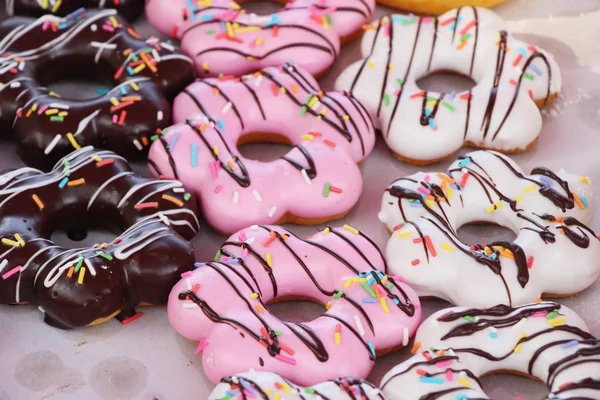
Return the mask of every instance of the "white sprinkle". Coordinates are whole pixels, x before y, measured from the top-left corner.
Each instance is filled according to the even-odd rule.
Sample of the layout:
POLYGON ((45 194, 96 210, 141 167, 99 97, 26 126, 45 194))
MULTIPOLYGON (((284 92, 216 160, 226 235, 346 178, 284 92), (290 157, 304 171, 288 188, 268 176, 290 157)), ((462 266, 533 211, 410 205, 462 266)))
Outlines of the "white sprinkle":
POLYGON ((409 331, 407 327, 404 327, 403 330, 403 335, 402 344, 403 346, 407 346, 409 341, 409 331))
POLYGON ((161 42, 160 45, 162 48, 172 51, 174 51, 174 47, 166 43, 161 42))
POLYGON ((235 191, 233 194, 233 202, 234 204, 238 204, 239 202, 239 195, 238 191, 235 191))
POLYGON ((2 271, 8 263, 8 261, 9 260, 5 259, 0 263, 0 271, 2 271))
POLYGON ((45 313, 44 307, 43 309, 41 306, 40 307, 39 305, 38 309, 40 312, 45 313))
POLYGON ((98 31, 97 30, 97 26, 96 24, 92 24, 91 26, 91 30, 94 32, 98 31))
POLYGON ((247 238, 245 241, 245 243, 250 245, 255 242, 255 238, 253 237, 249 237, 251 238, 247 238))
POLYGON ((262 202, 262 198, 260 194, 257 190, 253 190, 253 194, 257 201, 258 202, 262 202))
POLYGON ((255 86, 258 88, 260 85, 263 79, 263 75, 260 75, 255 81, 255 86))
POLYGON ((468 170, 467 169, 463 167, 461 170, 461 171, 463 174, 467 174, 468 172, 468 170))
POLYGON ((54 148, 60 140, 61 139, 61 135, 59 134, 57 134, 54 138, 49 144, 44 151, 44 154, 48 155, 54 148))
POLYGON ((365 336, 365 332, 361 321, 358 315, 354 315, 354 317, 355 323, 359 332, 361 336, 365 336))
POLYGON ((25 66, 25 62, 23 61, 19 63, 18 69, 21 71, 23 71, 25 66))
POLYGON ((493 333, 497 333, 497 329, 495 327, 491 326, 488 328, 489 331, 493 333))
POLYGON ((13 88, 17 88, 21 86, 21 83, 19 82, 15 82, 11 83, 10 87, 13 88))
POLYGON ((301 173, 305 181, 309 186, 310 184, 311 186, 312 182, 308 176, 308 175, 305 169, 303 169, 302 168, 301 173))
POLYGON ((225 114, 231 109, 232 105, 231 101, 230 103, 229 101, 222 109, 221 111, 224 115, 225 114))
POLYGON ((93 41, 90 43, 92 47, 96 47, 97 48, 113 50, 117 48, 117 45, 113 43, 105 43, 93 41))
POLYGON ((169 220, 161 213, 158 213, 158 215, 160 219, 165 225, 169 226, 170 224, 169 220))
POLYGON ((455 354, 454 350, 451 348, 446 351, 450 356, 454 356, 455 354))
POLYGON ((184 303, 183 304, 183 308, 190 309, 194 308, 198 308, 198 305, 196 303, 192 302, 186 302, 184 303))
POLYGON ((175 187, 177 188, 173 188, 173 192, 176 193, 181 193, 185 192, 185 189, 181 187, 175 187))
POLYGON ((276 211, 277 211, 277 208, 278 207, 274 206, 269 210, 268 215, 269 218, 273 217, 276 211))
POLYGON ((157 121, 162 121, 164 116, 163 111, 160 111, 160 109, 157 113, 157 121))
POLYGON ((316 110, 321 104, 320 101, 316 101, 311 108, 312 110, 316 110))
POLYGON ((249 229, 252 231, 256 231, 260 228, 257 227, 259 226, 255 224, 253 225, 251 225, 249 229))
POLYGON ((526 323, 526 318, 521 318, 521 320, 511 328, 513 329, 511 330, 515 331, 520 330, 522 326, 526 323))
POLYGON ((153 49, 152 52, 153 57, 157 63, 161 61, 161 59, 160 55, 156 49, 153 49))
POLYGON ((191 291, 192 289, 192 283, 190 279, 188 278, 186 278, 186 286, 188 291, 191 291))
POLYGON ((51 108, 56 108, 60 109, 69 110, 70 108, 71 107, 65 104, 59 103, 52 103, 48 106, 51 108))
POLYGON ((91 263, 87 258, 84 258, 84 261, 87 267, 88 267, 88 271, 90 272, 92 276, 96 276, 96 271, 92 264, 91 263))
POLYGON ((135 138, 133 142, 136 147, 139 151, 142 151, 143 149, 143 147, 140 142, 136 139, 135 138))

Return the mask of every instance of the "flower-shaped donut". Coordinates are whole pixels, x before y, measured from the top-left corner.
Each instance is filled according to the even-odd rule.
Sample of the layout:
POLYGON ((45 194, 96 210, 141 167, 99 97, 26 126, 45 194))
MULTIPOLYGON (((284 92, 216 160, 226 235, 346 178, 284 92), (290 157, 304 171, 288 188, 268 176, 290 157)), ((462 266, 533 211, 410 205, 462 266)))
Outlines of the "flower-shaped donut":
POLYGON ((176 98, 174 107, 175 121, 186 121, 167 129, 151 147, 149 159, 152 173, 181 180, 188 189, 194 191, 200 199, 204 214, 211 225, 221 232, 231 233, 252 224, 292 222, 306 224, 320 223, 337 218, 349 212, 360 196, 362 185, 362 177, 357 164, 369 154, 374 144, 374 128, 366 111, 358 101, 345 93, 335 92, 323 92, 309 73, 297 67, 286 65, 266 69, 240 78, 224 80, 210 79, 194 83, 176 98), (261 162, 244 158, 237 148, 238 143, 260 140, 268 140, 289 142, 295 146, 284 156, 271 162, 261 162))
POLYGON ((536 104, 544 104, 556 96, 561 87, 561 76, 557 65, 551 55, 536 47, 515 39, 506 32, 504 22, 491 11, 483 8, 464 7, 449 12, 437 18, 400 15, 386 16, 372 25, 363 38, 362 53, 364 59, 351 65, 337 78, 336 89, 350 91, 368 108, 388 145, 399 158, 417 164, 424 164, 445 158, 463 146, 468 145, 505 152, 523 151, 536 140, 541 130, 542 119, 536 104), (440 93, 423 90, 417 86, 416 80, 438 71, 450 71, 470 77, 477 83, 472 89, 459 93, 440 93))
POLYGON ((304 68, 313 75, 321 75, 332 65, 339 53, 340 42, 350 38, 371 18, 375 4, 375 0, 289 0, 283 9, 270 15, 258 15, 244 11, 240 5, 231 0, 212 0, 200 1, 178 0, 147 0, 146 13, 150 22, 162 32, 180 39, 182 49, 195 60, 198 73, 201 77, 216 76, 221 74, 237 76, 263 68, 291 62, 304 68))
POLYGON ((22 17, 7 18, 0 23, 0 81, 3 85, 0 91, 0 127, 15 135, 25 163, 49 170, 60 157, 82 146, 91 145, 115 151, 123 156, 132 156, 147 148, 151 136, 170 124, 170 109, 168 101, 193 80, 194 71, 191 59, 183 55, 172 45, 154 38, 143 41, 114 9, 86 11, 82 9, 64 18, 47 15, 36 20, 22 17), (90 77, 89 73, 114 82, 116 87, 99 97, 85 100, 63 99, 43 86, 53 81, 68 76, 90 77))
POLYGON ((134 20, 142 13, 144 5, 144 0, 6 0, 6 12, 9 16, 18 15, 40 16, 50 13, 63 16, 68 14, 76 10, 81 7, 92 8, 115 8, 118 12, 129 20, 134 20))
POLYGON ((218 252, 215 261, 197 265, 197 269, 186 276, 172 289, 168 304, 169 320, 176 330, 187 339, 200 342, 195 353, 202 353, 202 363, 207 377, 215 383, 224 377, 252 369, 275 372, 299 384, 308 385, 343 376, 366 377, 371 369, 376 355, 385 353, 407 344, 420 319, 421 312, 418 298, 411 288, 385 273, 387 268, 383 256, 372 240, 353 227, 329 228, 305 240, 278 226, 253 226, 237 233, 228 239, 218 252), (293 323, 282 321, 270 313, 266 303, 291 298, 304 298, 326 305, 327 312, 307 323, 293 323))
POLYGON ((378 388, 370 383, 361 379, 345 377, 323 382, 310 387, 300 387, 277 374, 271 372, 250 370, 250 371, 223 378, 210 395, 208 400, 215 400, 234 399, 238 396, 246 396, 250 398, 257 394, 263 395, 265 399, 306 400, 355 400, 359 399, 366 400, 384 400, 383 396, 378 388))
POLYGON ((134 174, 126 160, 114 153, 86 147, 72 153, 59 161, 51 172, 46 173, 30 168, 22 168, 0 175, 0 304, 34 303, 45 313, 45 322, 61 328, 70 328, 99 323, 114 317, 124 320, 135 316, 134 307, 140 303, 158 304, 166 302, 170 290, 184 272, 189 271, 194 261, 193 247, 185 240, 194 236, 199 227, 195 214, 195 203, 179 182, 151 180, 134 174), (63 248, 49 239, 56 229, 104 227, 118 234, 113 242, 75 249, 63 248))
POLYGON ((393 232, 386 249, 386 257, 393 273, 401 276, 416 289, 420 296, 433 296, 445 299, 456 305, 489 307, 498 304, 518 305, 534 301, 543 294, 558 296, 576 293, 591 285, 600 275, 600 245, 595 234, 586 224, 592 222, 592 189, 588 178, 574 175, 561 171, 557 174, 543 167, 534 168, 528 176, 508 157, 492 151, 477 151, 468 154, 452 164, 446 173, 420 173, 395 181, 384 193, 379 219, 393 232), (470 245, 461 241, 456 232, 461 225, 477 222, 491 222, 511 229, 518 236, 513 242, 501 241, 486 244, 470 245))
POLYGON ((413 357, 390 370, 383 378, 381 388, 386 398, 391 400, 410 399, 490 399, 482 388, 479 378, 489 374, 507 372, 529 376, 544 383, 550 392, 544 399, 600 399, 600 341, 591 334, 582 319, 572 310, 553 302, 540 302, 513 308, 501 305, 486 309, 472 308, 449 308, 435 313, 420 326, 416 335, 413 357))

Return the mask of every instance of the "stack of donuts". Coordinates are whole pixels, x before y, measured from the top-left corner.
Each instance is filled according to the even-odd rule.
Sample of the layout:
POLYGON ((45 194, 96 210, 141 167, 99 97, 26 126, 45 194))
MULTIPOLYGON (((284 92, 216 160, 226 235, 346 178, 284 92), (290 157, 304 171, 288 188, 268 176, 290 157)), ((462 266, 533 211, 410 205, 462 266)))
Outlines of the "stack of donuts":
POLYGON ((13 305, 36 305, 44 322, 58 329, 78 329, 118 320, 124 326, 141 318, 145 306, 164 306, 165 312, 146 317, 166 319, 180 336, 194 343, 192 352, 214 390, 198 397, 219 400, 250 399, 488 399, 480 378, 493 373, 515 373, 546 383, 549 399, 600 399, 600 343, 578 314, 555 300, 585 291, 600 278, 600 242, 593 229, 594 195, 591 179, 581 170, 554 170, 540 165, 527 172, 506 154, 530 151, 544 130, 541 109, 558 97, 562 87, 561 70, 553 55, 537 45, 515 38, 491 7, 502 0, 385 0, 380 3, 403 10, 374 19, 376 0, 292 0, 271 14, 259 15, 230 0, 6 0, 6 18, 0 21, 0 124, 23 162, 0 173, 0 310, 13 305), (378 134, 394 156, 385 161, 411 171, 374 193, 363 164, 375 149, 378 134), (321 314, 309 322, 291 322, 274 315, 270 303, 307 299, 324 307, 321 314), (512 230, 517 239, 473 244, 462 239, 458 228, 471 223, 492 223, 512 230), (422 89, 418 81, 441 70, 472 78, 473 88, 445 93, 422 89), (331 71, 345 43, 361 37, 360 56, 336 77, 333 91, 321 86, 319 79, 331 71), (87 99, 61 92, 54 84, 67 78, 104 83, 110 87, 87 99), (287 144, 286 153, 269 161, 253 159, 241 146, 254 143, 287 144), (400 363, 375 382, 372 371, 379 357, 405 348, 400 363), (146 38, 136 32, 132 23, 144 13, 157 35, 146 38), (111 232, 111 240, 88 241, 87 231, 100 228, 111 232), (56 231, 65 231, 72 242, 70 246, 56 240, 56 231), (147 164, 147 173, 135 173, 130 162, 147 164), (365 203, 374 198, 382 201, 378 212, 365 203), (306 237, 299 225, 309 225, 312 233, 306 237), (217 252, 211 260, 198 255, 217 252))

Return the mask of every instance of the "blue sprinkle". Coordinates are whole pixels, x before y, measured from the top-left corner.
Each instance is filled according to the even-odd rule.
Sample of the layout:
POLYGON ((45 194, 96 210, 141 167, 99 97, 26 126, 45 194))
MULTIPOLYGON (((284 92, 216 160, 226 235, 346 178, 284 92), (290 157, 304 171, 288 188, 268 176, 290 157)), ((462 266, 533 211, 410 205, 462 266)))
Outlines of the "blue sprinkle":
POLYGON ((213 17, 212 13, 207 13, 209 14, 202 14, 200 18, 203 21, 212 20, 213 18, 213 17))
POLYGON ((436 128, 435 122, 433 118, 429 118, 428 121, 429 125, 432 130, 435 130, 436 128))
POLYGON ((367 342, 367 344, 370 350, 372 355, 374 356, 376 355, 374 345, 373 346, 372 342, 367 342))
POLYGON ((225 130, 225 125, 222 120, 217 120, 216 122, 219 127, 221 130, 225 130))
POLYGON ((360 274, 359 272, 359 277, 365 277, 369 275, 369 273, 367 272, 361 272, 360 274))
POLYGON ((226 32, 226 25, 224 21, 221 21, 221 30, 224 32, 226 32))
POLYGON ((552 181, 548 178, 547 177, 542 175, 541 177, 540 175, 540 180, 544 185, 548 186, 552 186, 552 181))
POLYGON ((525 49, 521 47, 519 49, 518 47, 518 52, 524 56, 527 56, 528 55, 528 51, 525 49))
POLYGON ((124 95, 128 93, 127 92, 124 86, 123 85, 119 87, 120 92, 124 95))
POLYGON ((197 153, 197 144, 193 142, 191 150, 192 154, 191 159, 191 163, 194 168, 198 166, 197 153))
POLYGON ((58 25, 58 29, 60 30, 64 29, 68 27, 68 24, 66 23, 62 23, 58 25))
POLYGON ((468 399, 468 395, 466 394, 459 394, 455 396, 455 400, 463 400, 468 399))
POLYGON ((589 207, 589 204, 586 198, 582 195, 581 197, 580 195, 580 198, 586 209, 587 208, 589 207))
POLYGON ((433 377, 420 377, 420 381, 424 383, 438 384, 442 384, 444 383, 444 379, 433 377))
POLYGON ((429 108, 425 108, 425 116, 430 116, 431 114, 431 110, 429 108))
POLYGON ((374 277, 373 276, 369 276, 368 281, 367 279, 367 284, 370 285, 374 283, 375 281, 374 277))
POLYGON ((194 262, 194 267, 196 268, 200 268, 206 265, 204 264, 206 263, 197 262, 195 264, 194 262))
POLYGON ((97 88, 96 90, 95 88, 95 93, 100 96, 101 96, 105 95, 109 93, 109 90, 107 89, 101 88, 97 88))
POLYGON ((59 188, 62 189, 65 187, 69 180, 69 178, 68 177, 64 177, 60 183, 59 184, 59 188))
POLYGON ((237 397, 240 393, 238 390, 234 390, 233 389, 229 390, 225 393, 233 397, 237 397))
POLYGON ((421 202, 420 201, 416 201, 411 203, 411 207, 420 208, 424 207, 423 206, 421 202))
POLYGON ((127 71, 130 75, 134 75, 134 70, 129 66, 126 67, 127 71))
POLYGON ((530 64, 529 67, 529 69, 533 70, 538 76, 542 76, 543 75, 541 70, 534 65, 532 64, 530 64))
POLYGON ((465 157, 458 162, 458 166, 461 168, 467 165, 471 162, 471 159, 469 157, 465 157))
POLYGON ((490 332, 489 336, 494 339, 498 337, 498 336, 497 332, 490 332))
POLYGON ((179 134, 178 132, 174 132, 171 142, 169 144, 169 150, 172 152, 176 144, 179 134))
POLYGON ((373 298, 364 298, 360 301, 363 303, 377 303, 377 300, 373 298))
POLYGON ((567 349, 575 346, 579 344, 579 341, 577 340, 572 340, 572 341, 565 343, 564 342, 561 346, 562 349, 567 349))
POLYGON ((453 90, 449 95, 448 97, 450 101, 453 101, 454 100, 456 96, 456 92, 453 90))
POLYGON ((398 299, 394 298, 393 301, 393 302, 395 305, 399 305, 400 303, 398 299))
POLYGON ((228 264, 235 264, 239 263, 239 259, 237 258, 232 258, 227 261, 228 264))
POLYGON ((491 258, 494 260, 498 259, 497 258, 497 254, 496 253, 492 253, 491 258))
POLYGON ((270 27, 274 25, 281 25, 281 22, 279 18, 276 14, 271 14, 270 17, 270 21, 265 24, 266 27, 270 27))

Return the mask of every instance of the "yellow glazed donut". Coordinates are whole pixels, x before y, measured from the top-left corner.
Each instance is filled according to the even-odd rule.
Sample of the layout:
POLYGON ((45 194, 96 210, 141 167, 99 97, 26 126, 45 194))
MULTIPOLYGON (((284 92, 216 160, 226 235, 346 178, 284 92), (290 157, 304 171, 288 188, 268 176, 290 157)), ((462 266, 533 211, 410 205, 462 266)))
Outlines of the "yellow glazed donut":
POLYGON ((446 12, 452 9, 464 6, 491 7, 504 3, 507 0, 378 0, 378 3, 391 7, 417 13, 430 14, 438 15, 446 12))

